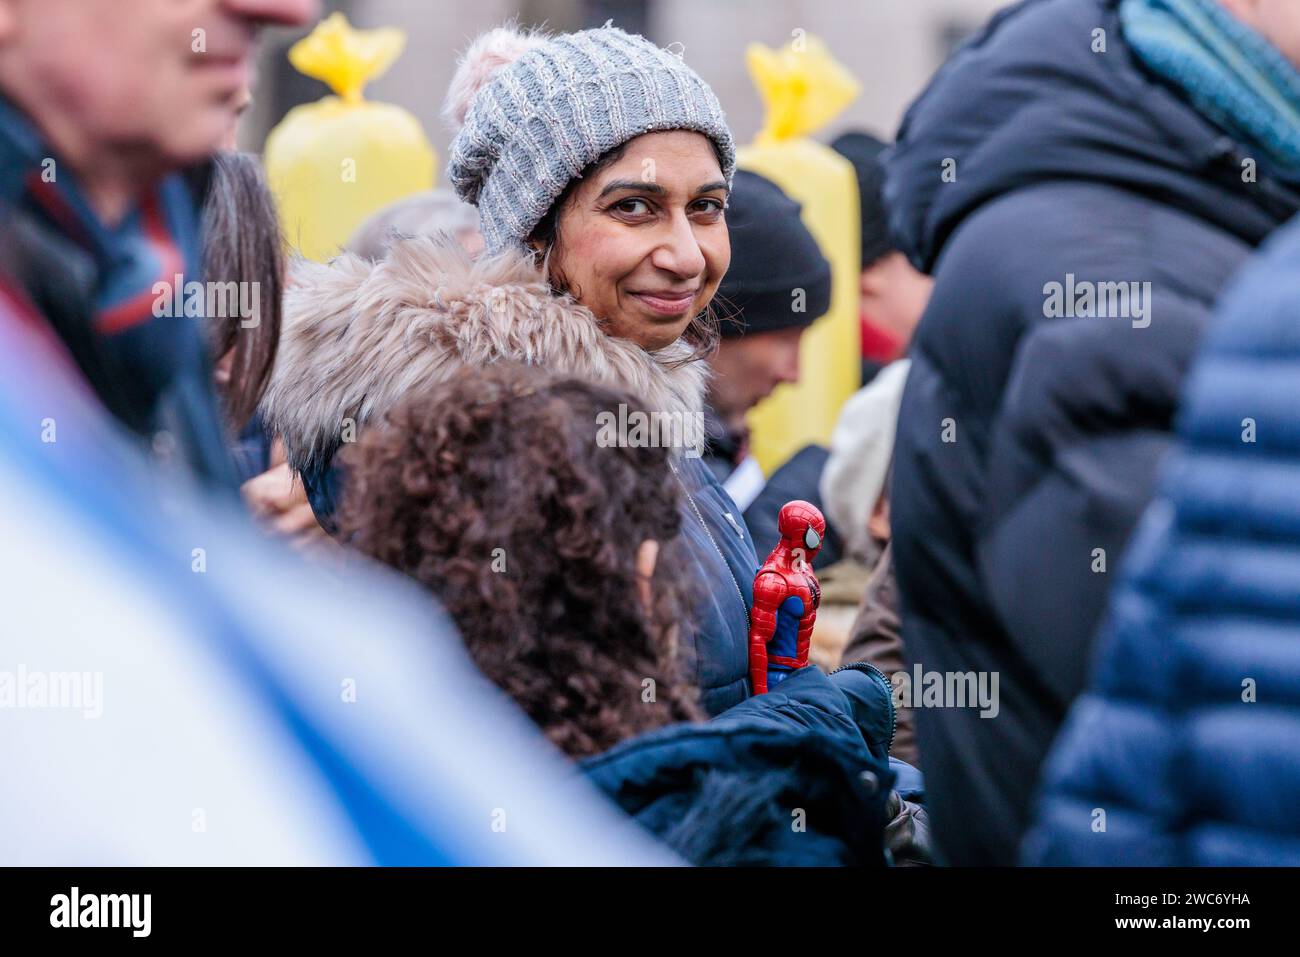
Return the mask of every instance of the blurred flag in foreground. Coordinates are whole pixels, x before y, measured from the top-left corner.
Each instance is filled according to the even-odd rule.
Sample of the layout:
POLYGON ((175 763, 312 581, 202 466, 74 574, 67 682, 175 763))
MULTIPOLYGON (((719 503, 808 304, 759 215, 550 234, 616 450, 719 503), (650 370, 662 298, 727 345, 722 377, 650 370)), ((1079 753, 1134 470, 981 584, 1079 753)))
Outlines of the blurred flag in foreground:
POLYGON ((437 608, 394 578, 362 567, 324 573, 259 534, 230 503, 209 500, 178 475, 164 478, 104 415, 36 313, 0 278, 0 572, 5 598, 0 653, 0 865, 656 864, 673 862, 637 828, 597 796, 510 704, 473 669, 437 608))

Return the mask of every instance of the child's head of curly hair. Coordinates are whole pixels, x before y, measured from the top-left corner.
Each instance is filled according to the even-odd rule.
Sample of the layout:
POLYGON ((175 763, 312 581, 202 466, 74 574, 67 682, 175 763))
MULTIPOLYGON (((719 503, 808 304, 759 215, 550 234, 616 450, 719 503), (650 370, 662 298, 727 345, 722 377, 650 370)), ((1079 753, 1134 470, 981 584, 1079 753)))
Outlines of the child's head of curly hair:
POLYGON ((617 390, 549 375, 535 368, 503 364, 464 371, 405 402, 345 453, 350 482, 340 514, 341 533, 358 550, 412 577, 435 593, 455 621, 476 664, 520 705, 560 748, 573 757, 595 754, 640 731, 700 716, 696 689, 683 678, 674 638, 691 602, 680 569, 680 502, 665 448, 598 444, 600 413, 637 408, 635 401, 617 390), (638 554, 646 541, 659 543, 652 580, 638 579, 638 554))

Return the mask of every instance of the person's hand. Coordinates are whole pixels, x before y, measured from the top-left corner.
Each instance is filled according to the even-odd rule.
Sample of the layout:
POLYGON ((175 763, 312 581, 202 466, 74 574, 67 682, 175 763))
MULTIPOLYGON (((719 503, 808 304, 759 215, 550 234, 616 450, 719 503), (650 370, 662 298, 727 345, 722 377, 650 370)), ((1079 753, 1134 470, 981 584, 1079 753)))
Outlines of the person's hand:
POLYGON ((295 547, 322 545, 333 541, 316 520, 304 487, 296 478, 287 463, 282 463, 247 481, 241 490, 252 514, 277 534, 287 537, 295 547))

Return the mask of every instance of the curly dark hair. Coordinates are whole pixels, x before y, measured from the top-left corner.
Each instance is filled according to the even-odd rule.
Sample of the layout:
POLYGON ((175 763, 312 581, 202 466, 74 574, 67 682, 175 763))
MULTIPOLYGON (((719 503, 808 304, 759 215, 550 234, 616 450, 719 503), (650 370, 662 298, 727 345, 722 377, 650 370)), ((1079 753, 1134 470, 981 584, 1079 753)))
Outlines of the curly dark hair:
POLYGON ((597 440, 601 412, 638 408, 629 395, 514 364, 464 370, 407 401, 344 452, 350 483, 340 513, 340 531, 354 548, 410 576, 435 593, 457 624, 475 664, 509 694, 565 753, 576 758, 601 752, 629 736, 673 722, 701 718, 697 690, 683 677, 675 637, 693 597, 674 568, 681 568, 679 499, 665 448, 601 447, 597 440), (635 563, 638 546, 648 539, 660 544, 649 609, 640 597, 635 563))

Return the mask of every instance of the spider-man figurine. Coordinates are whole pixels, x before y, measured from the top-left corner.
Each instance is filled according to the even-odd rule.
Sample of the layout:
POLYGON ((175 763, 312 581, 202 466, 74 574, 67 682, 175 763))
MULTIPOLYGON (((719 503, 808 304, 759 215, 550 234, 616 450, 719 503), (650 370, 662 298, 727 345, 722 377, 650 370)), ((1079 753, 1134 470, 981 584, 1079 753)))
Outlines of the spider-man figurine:
POLYGON ((750 678, 754 693, 761 694, 783 681, 790 673, 808 664, 810 641, 820 600, 820 586, 812 570, 811 561, 821 547, 825 534, 826 523, 821 511, 809 502, 796 500, 783 505, 777 523, 782 538, 760 568, 754 582, 749 651, 750 678))

